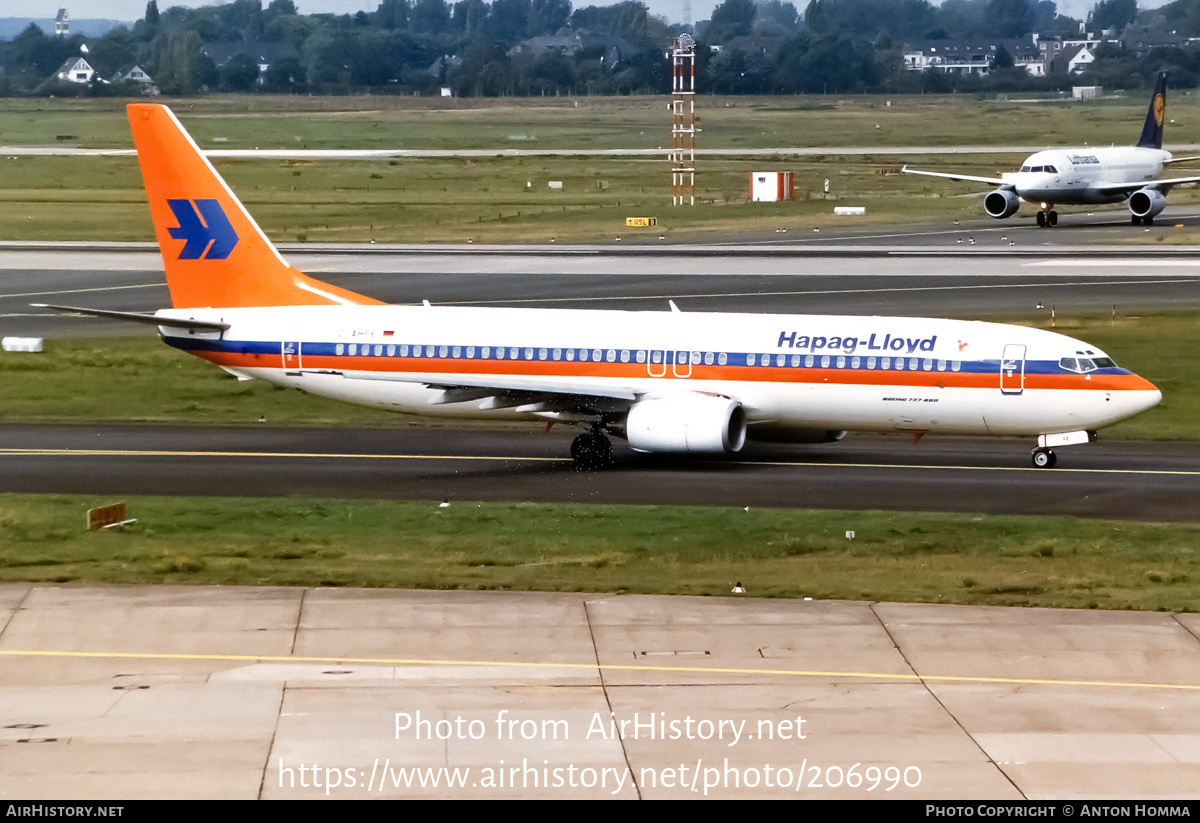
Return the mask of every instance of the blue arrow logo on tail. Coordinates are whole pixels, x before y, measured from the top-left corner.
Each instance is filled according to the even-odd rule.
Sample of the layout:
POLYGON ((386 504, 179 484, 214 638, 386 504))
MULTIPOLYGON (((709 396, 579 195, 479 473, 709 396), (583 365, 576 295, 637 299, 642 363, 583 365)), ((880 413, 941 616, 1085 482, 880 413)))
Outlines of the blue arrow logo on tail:
POLYGON ((178 256, 179 260, 222 260, 227 258, 240 240, 217 200, 207 199, 192 201, 185 199, 168 199, 168 204, 179 223, 179 227, 169 228, 170 236, 175 239, 184 239, 186 243, 178 256))

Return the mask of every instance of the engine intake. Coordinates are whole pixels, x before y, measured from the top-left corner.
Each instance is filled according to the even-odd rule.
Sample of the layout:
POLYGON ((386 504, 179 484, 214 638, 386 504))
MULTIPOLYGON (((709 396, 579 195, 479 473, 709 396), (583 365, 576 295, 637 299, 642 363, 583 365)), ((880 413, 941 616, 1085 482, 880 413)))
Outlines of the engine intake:
POLYGON ((1009 217, 1016 213, 1020 206, 1020 198, 1010 189, 1001 188, 991 192, 985 197, 984 204, 986 213, 993 218, 1001 219, 1009 217))
POLYGON ((1152 218, 1160 213, 1166 207, 1166 197, 1156 189, 1144 188, 1132 193, 1129 202, 1129 207, 1133 216, 1139 219, 1152 218))
POLYGON ((746 412, 739 402, 724 397, 692 394, 674 397, 652 398, 638 402, 631 407, 626 418, 625 434, 631 447, 640 452, 698 453, 734 453, 741 449, 746 439, 746 412))

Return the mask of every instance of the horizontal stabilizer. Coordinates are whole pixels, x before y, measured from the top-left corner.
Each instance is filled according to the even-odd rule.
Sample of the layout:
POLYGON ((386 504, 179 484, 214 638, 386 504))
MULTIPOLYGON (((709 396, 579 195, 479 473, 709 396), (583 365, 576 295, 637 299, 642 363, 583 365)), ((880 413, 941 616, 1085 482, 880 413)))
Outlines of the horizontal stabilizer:
POLYGON ((146 313, 114 311, 36 303, 30 305, 36 308, 43 308, 70 313, 149 324, 161 327, 176 328, 194 331, 224 332, 230 328, 229 324, 219 322, 188 319, 170 318, 146 313))

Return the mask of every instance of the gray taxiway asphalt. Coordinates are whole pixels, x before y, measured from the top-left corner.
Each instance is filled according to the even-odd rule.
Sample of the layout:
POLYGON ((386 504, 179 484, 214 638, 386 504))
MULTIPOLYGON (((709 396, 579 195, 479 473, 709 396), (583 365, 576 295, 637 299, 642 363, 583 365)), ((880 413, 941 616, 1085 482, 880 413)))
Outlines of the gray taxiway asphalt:
POLYGON ((1030 444, 1017 439, 927 438, 914 447, 911 437, 852 435, 838 443, 788 446, 753 444, 733 459, 690 459, 636 454, 617 441, 614 468, 599 472, 576 472, 569 457, 570 426, 544 434, 538 426, 411 428, 380 430, 212 426, 0 424, 0 491, 103 495, 300 496, 435 500, 514 501, 949 511, 1014 514, 1057 514, 1104 518, 1191 521, 1200 519, 1200 444, 1101 442, 1060 451, 1059 469, 1033 469, 1029 459, 1030 444))

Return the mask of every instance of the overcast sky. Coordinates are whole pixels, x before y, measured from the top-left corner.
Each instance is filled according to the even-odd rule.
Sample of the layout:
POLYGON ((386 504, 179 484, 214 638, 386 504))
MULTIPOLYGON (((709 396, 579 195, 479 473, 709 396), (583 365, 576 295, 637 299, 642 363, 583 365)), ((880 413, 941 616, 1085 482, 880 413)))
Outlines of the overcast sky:
MULTIPOLYGON (((104 18, 131 21, 139 19, 144 15, 146 0, 61 0, 57 2, 45 2, 41 0, 0 0, 0 17, 53 17, 61 5, 67 8, 72 18, 104 18)), ((361 10, 372 11, 378 6, 378 0, 296 0, 297 7, 303 13, 333 12, 340 13, 352 13, 361 10)), ((671 22, 682 22, 685 0, 644 0, 652 13, 666 18, 671 22)), ((1082 20, 1095 4, 1096 0, 1057 0, 1059 12, 1082 20)), ((692 21, 708 19, 719 0, 691 0, 692 21)), ((159 0, 160 9, 181 5, 194 7, 219 4, 202 0, 159 0)), ((609 5, 618 0, 573 0, 573 7, 585 7, 589 5, 609 5)), ((1157 8, 1169 0, 1140 0, 1139 8, 1157 8)), ((807 4, 806 0, 792 0, 802 13, 807 4)), ((264 0, 264 8, 270 0, 264 0)))

